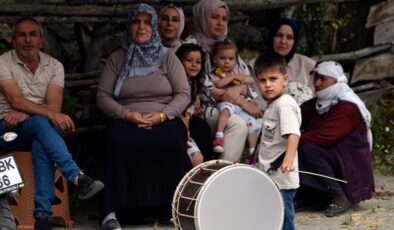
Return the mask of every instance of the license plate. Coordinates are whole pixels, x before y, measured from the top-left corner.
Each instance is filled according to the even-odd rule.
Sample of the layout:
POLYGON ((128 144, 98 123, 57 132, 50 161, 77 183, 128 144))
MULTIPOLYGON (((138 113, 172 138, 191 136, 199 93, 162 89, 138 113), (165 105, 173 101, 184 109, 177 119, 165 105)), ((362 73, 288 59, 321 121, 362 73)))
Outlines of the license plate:
POLYGON ((6 156, 0 158, 0 194, 6 193, 20 188, 24 186, 24 183, 21 175, 14 158, 11 154, 6 156))

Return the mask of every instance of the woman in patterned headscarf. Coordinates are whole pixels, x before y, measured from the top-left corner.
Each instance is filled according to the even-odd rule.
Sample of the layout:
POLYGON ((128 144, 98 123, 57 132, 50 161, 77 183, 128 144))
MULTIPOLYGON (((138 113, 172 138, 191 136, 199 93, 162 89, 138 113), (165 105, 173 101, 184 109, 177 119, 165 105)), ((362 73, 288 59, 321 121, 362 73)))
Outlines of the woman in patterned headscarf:
POLYGON ((157 209, 164 208, 166 216, 170 217, 170 206, 173 194, 178 183, 183 176, 191 167, 191 162, 186 152, 187 132, 180 118, 181 114, 190 102, 190 90, 183 66, 173 52, 167 52, 166 48, 162 46, 158 30, 158 19, 154 10, 151 6, 144 4, 137 4, 129 13, 126 33, 121 48, 110 55, 100 79, 97 97, 98 106, 110 119, 106 131, 106 138, 107 146, 104 164, 104 180, 106 184, 103 197, 101 214, 103 229, 119 229, 120 227, 114 212, 124 207, 134 209, 147 206, 157 209))

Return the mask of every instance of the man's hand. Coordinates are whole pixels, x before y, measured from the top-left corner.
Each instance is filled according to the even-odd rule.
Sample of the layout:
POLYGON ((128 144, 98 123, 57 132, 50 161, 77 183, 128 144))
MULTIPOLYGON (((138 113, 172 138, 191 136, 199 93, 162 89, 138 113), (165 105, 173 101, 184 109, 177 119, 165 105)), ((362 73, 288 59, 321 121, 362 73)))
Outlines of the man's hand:
POLYGON ((50 110, 48 114, 48 118, 51 122, 57 126, 63 131, 70 131, 74 132, 75 130, 75 125, 72 119, 67 115, 59 112, 53 111, 50 110))
POLYGON ((4 116, 4 122, 7 127, 11 129, 17 128, 19 124, 20 123, 24 122, 26 120, 31 116, 23 112, 13 111, 8 113, 4 116))

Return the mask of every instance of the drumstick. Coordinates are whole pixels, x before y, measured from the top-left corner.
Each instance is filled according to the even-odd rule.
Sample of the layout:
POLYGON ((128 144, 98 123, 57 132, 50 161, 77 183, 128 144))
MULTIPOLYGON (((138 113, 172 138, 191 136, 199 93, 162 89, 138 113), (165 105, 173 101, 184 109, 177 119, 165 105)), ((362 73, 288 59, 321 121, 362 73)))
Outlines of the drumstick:
MULTIPOLYGON (((270 167, 267 171, 268 175, 271 171, 277 171, 277 170, 280 166, 283 161, 285 154, 283 153, 275 160, 271 163, 270 162, 270 167)), ((298 170, 294 170, 289 172, 295 172, 312 175, 315 176, 321 177, 333 180, 344 183, 348 183, 348 182, 343 180, 328 176, 321 174, 306 171, 298 170)))
POLYGON ((328 176, 316 173, 306 171, 298 170, 294 170, 289 172, 296 172, 300 173, 307 174, 315 176, 317 176, 333 180, 344 183, 348 183, 347 181, 343 180, 328 176))

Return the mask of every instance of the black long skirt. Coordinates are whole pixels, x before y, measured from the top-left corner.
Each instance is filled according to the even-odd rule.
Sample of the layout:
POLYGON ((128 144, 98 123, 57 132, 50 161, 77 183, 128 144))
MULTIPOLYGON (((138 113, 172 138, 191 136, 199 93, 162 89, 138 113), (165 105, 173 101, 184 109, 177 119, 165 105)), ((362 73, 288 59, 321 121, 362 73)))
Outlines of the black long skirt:
POLYGON ((197 145, 200 149, 204 157, 204 161, 208 161, 213 159, 213 137, 212 132, 208 123, 203 119, 199 117, 193 116, 190 120, 189 129, 191 137, 192 137, 197 144, 197 145))
POLYGON ((170 206, 177 185, 182 178, 192 167, 190 160, 186 150, 187 134, 186 128, 180 119, 176 118, 165 122, 156 126, 149 130, 137 127, 133 124, 120 120, 113 120, 108 123, 106 131, 106 156, 103 157, 103 178, 105 185, 103 193, 101 209, 101 218, 105 217, 109 213, 126 207, 149 206, 170 206))
MULTIPOLYGON (((336 178, 341 178, 340 171, 339 162, 334 151, 329 148, 324 148, 317 145, 311 144, 301 144, 298 148, 299 167, 301 171, 302 170, 317 173, 328 176, 336 178)), ((344 193, 340 183, 336 181, 306 174, 300 174, 300 181, 301 185, 304 185, 332 194, 340 195, 344 193)))
MULTIPOLYGON (((343 190, 339 182, 307 174, 300 174, 300 187, 295 198, 295 203, 311 206, 318 209, 326 208, 329 203, 331 203, 332 195, 339 195, 344 194, 343 190)), ((299 169, 302 170, 316 173, 337 178, 340 178, 340 170, 338 160, 334 152, 328 148, 323 148, 317 145, 304 143, 298 146, 299 169)))

